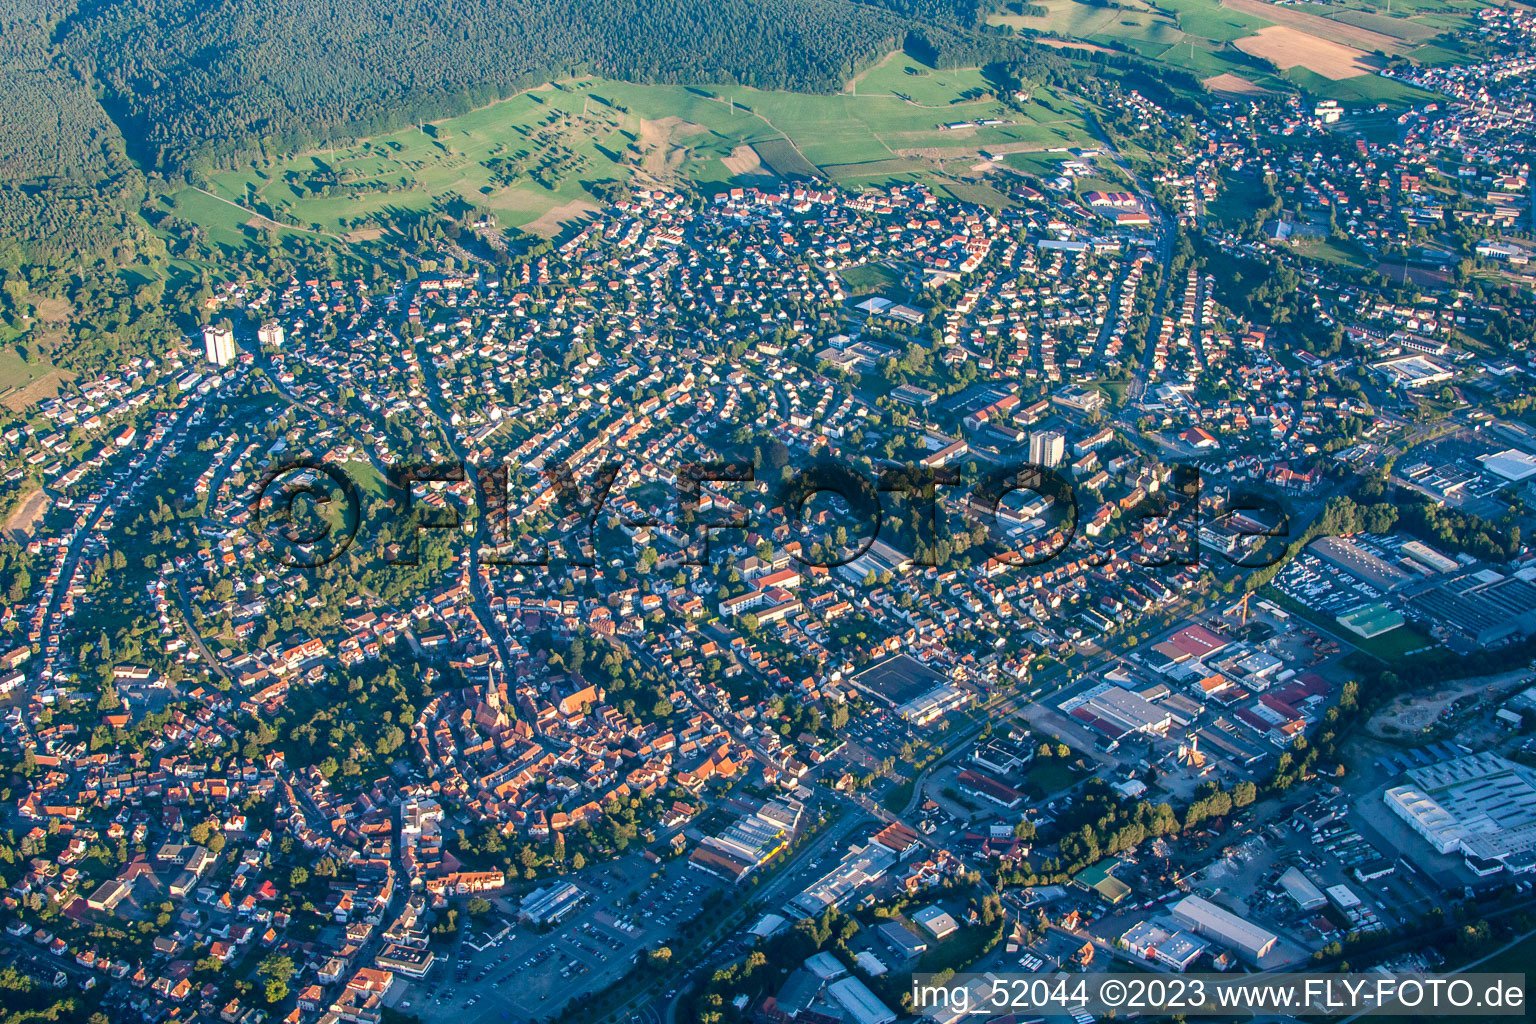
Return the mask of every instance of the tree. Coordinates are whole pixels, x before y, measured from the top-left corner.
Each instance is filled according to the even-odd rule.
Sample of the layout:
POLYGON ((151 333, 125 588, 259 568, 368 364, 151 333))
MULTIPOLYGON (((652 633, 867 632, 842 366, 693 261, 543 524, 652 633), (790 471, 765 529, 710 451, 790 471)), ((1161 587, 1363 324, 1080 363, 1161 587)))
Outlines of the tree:
POLYGON ((257 975, 265 981, 265 997, 269 1005, 274 1005, 282 1001, 288 994, 288 985, 295 973, 295 966, 290 956, 274 953, 264 958, 258 967, 257 975))

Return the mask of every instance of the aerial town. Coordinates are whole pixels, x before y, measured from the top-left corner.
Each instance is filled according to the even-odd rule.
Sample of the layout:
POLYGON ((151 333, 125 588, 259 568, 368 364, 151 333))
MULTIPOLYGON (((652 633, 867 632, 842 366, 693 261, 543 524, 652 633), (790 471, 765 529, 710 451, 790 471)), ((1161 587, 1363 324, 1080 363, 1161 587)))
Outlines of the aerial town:
POLYGON ((913 1003, 915 973, 1455 970, 1475 961, 1528 964, 1536 925, 1536 362, 1535 14, 1511 4, 1479 13, 1479 60, 1381 70, 1439 98, 1398 113, 1370 103, 1230 95, 1193 114, 1131 90, 1099 93, 1106 136, 1036 175, 993 178, 1007 205, 962 203, 917 180, 863 188, 774 177, 713 190, 634 186, 554 240, 509 249, 483 214, 360 276, 315 264, 206 288, 201 326, 162 353, 132 356, 0 420, 1 487, 13 510, 0 545, 0 665, 6 786, 0 845, 0 956, 17 992, 63 992, 109 1021, 347 1024, 417 1021, 888 1022, 963 1018, 913 1003), (1342 236, 1373 270, 1334 260, 1342 236))

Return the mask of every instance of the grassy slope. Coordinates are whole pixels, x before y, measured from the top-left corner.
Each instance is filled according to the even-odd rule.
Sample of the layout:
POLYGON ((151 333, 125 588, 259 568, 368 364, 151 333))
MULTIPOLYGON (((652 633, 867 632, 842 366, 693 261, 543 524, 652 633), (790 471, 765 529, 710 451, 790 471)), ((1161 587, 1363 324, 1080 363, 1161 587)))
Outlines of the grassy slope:
MULTIPOLYGON (((551 216, 594 200, 589 185, 602 181, 726 183, 736 177, 725 161, 745 146, 755 146, 766 165, 819 173, 853 186, 917 179, 941 182, 970 170, 979 149, 991 146, 1019 152, 1089 144, 1092 136, 1073 105, 1043 88, 1019 115, 996 101, 979 69, 936 71, 895 52, 866 71, 841 95, 807 95, 729 87, 642 86, 588 78, 549 85, 449 120, 359 142, 349 147, 300 154, 214 175, 208 191, 253 211, 343 236, 389 222, 396 212, 421 211, 453 195, 496 212, 503 225, 548 228, 551 216), (953 132, 939 130, 942 123, 996 117, 1017 123, 953 132)), ((240 210, 190 189, 177 196, 176 214, 205 226, 211 242, 222 247, 254 242, 258 234, 240 210)))

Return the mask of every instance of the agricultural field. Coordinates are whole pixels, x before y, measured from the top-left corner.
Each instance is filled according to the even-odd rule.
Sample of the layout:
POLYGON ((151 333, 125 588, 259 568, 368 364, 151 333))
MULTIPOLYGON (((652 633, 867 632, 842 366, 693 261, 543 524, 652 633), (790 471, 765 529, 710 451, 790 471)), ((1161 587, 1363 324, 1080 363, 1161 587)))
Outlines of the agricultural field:
POLYGON ((1254 82, 1240 76, 1228 73, 1223 73, 1203 80, 1204 86, 1212 93, 1242 97, 1254 97, 1266 95, 1271 91, 1254 82))
POLYGON ((1335 20, 1344 24, 1353 24, 1410 41, 1416 41, 1449 30, 1467 28, 1474 24, 1477 10, 1489 5, 1478 0, 1359 0, 1319 0, 1295 4, 1295 9, 1335 20))
POLYGON ((1223 4, 1296 34, 1369 52, 1380 51, 1393 56, 1411 48, 1404 38, 1310 13, 1293 5, 1281 5, 1262 0, 1222 0, 1223 4))
MULTIPOLYGON (((1090 145, 1094 142, 1080 113, 1068 100, 1045 88, 1036 89, 1020 111, 1004 104, 995 95, 992 84, 976 69, 936 71, 897 51, 854 79, 843 93, 833 96, 764 92, 742 87, 717 87, 709 92, 745 111, 774 136, 787 141, 802 160, 841 184, 866 185, 890 180, 933 179, 935 175, 968 173, 982 149, 997 153, 1043 151, 1054 148, 1090 145), (942 125, 994 119, 1005 123, 945 130, 942 125)), ((784 144, 770 157, 756 141, 753 147, 776 167, 784 144)))
POLYGON ((1050 12, 1043 16, 993 15, 990 22, 1100 44, 1119 44, 1149 57, 1181 44, 1195 43, 1197 47, 1211 51, 1220 44, 1248 35, 1269 24, 1263 20, 1223 6, 1215 0, 1131 0, 1113 8, 1075 0, 1047 0, 1042 5, 1050 12))
POLYGON ((1254 35, 1237 41, 1236 45, 1245 52, 1266 60, 1285 70, 1300 67, 1332 80, 1341 80, 1372 73, 1385 65, 1380 60, 1366 51, 1318 37, 1288 26, 1271 26, 1254 35))
POLYGON ((1367 11, 1345 9, 1336 11, 1327 5, 1309 3, 1296 5, 1296 9, 1321 16, 1346 25, 1364 29, 1411 43, 1422 42, 1434 38, 1441 30, 1406 18, 1392 17, 1367 11))
POLYGON ((993 14, 990 22, 1058 37, 1044 40, 1048 45, 1082 45, 1098 49, 1122 49, 1193 73, 1213 92, 1240 97, 1300 88, 1319 98, 1361 103, 1382 102, 1401 107, 1424 99, 1429 95, 1375 75, 1383 63, 1379 54, 1435 64, 1455 62, 1456 52, 1441 45, 1441 33, 1468 25, 1480 5, 1473 0, 1392 0, 1349 0, 1279 4, 1264 0, 1135 0, 1109 7, 1085 0, 1043 0, 1044 15, 993 14))
POLYGON ((211 176, 200 189, 183 189, 166 208, 204 228, 209 242, 221 248, 251 244, 267 234, 303 233, 318 241, 363 242, 389 232, 398 221, 450 202, 490 211, 504 225, 554 237, 580 221, 602 201, 605 184, 624 183, 642 187, 688 181, 708 186, 816 176, 854 187, 908 180, 943 182, 976 174, 981 151, 1019 153, 1093 144, 1092 136, 1075 104, 1044 87, 1012 106, 1001 101, 979 69, 935 70, 897 51, 868 68, 836 95, 809 95, 736 87, 641 86, 591 77, 548 84, 458 117, 336 147, 278 158, 211 176), (948 130, 942 125, 983 120, 998 123, 948 130))
POLYGON ((949 183, 941 188, 958 200, 995 209, 1003 207, 1010 202, 1009 198, 991 185, 984 183, 949 183))
POLYGON ((1399 108, 1436 99, 1436 94, 1415 88, 1400 81, 1373 75, 1360 75, 1345 79, 1330 79, 1300 66, 1286 72, 1286 78, 1305 92, 1318 97, 1338 100, 1342 103, 1386 103, 1390 106, 1399 108))
POLYGON ((1072 154, 1064 152, 1045 153, 1010 153, 1005 156, 1003 162, 1006 166, 1030 175, 1051 178, 1061 175, 1060 165, 1066 160, 1072 159, 1072 154))

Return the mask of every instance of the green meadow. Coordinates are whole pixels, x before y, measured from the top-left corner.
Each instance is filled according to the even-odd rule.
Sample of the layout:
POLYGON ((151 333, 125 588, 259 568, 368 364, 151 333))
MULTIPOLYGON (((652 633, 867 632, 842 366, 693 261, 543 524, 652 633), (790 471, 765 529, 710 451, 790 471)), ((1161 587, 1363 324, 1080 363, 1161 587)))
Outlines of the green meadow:
POLYGON ((810 95, 727 86, 642 86, 591 77, 552 83, 454 118, 330 148, 273 158, 213 175, 205 182, 208 195, 191 188, 175 195, 175 213, 204 227, 210 242, 221 247, 251 244, 266 230, 366 242, 421 212, 455 202, 494 213, 502 225, 552 235, 596 208, 612 184, 667 186, 681 181, 720 186, 779 177, 821 177, 854 187, 914 180, 942 183, 979 174, 980 150, 1019 153, 1092 144, 1092 136, 1074 104, 1043 86, 1015 108, 1004 103, 979 69, 935 70, 897 51, 871 66, 837 95, 810 95), (944 124, 985 119, 998 124, 946 131, 944 124))
POLYGON ((6 346, 0 350, 0 393, 24 387, 52 370, 52 365, 43 359, 23 360, 11 343, 19 336, 8 329, 0 337, 0 343, 6 346))

